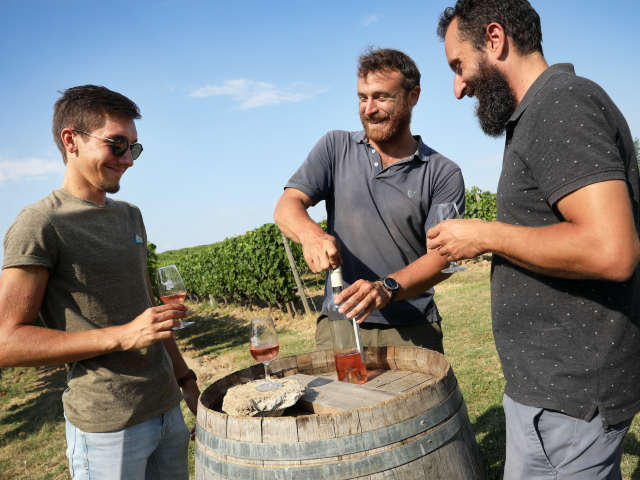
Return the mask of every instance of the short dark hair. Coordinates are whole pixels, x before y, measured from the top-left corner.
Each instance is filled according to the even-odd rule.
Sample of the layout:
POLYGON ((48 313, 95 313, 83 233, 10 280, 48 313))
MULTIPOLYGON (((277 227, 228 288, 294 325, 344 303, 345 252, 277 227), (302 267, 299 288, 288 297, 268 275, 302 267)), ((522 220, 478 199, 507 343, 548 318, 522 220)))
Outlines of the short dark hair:
POLYGON ((62 129, 69 128, 81 130, 89 133, 105 124, 107 115, 113 115, 136 120, 141 118, 139 107, 133 101, 121 94, 110 90, 102 86, 84 85, 57 92, 63 95, 55 102, 52 129, 54 139, 62 155, 65 166, 67 162, 66 149, 61 138, 62 129))
POLYGON ((511 38, 517 51, 524 56, 536 52, 543 54, 540 17, 527 0, 457 0, 455 7, 449 7, 441 14, 437 30, 438 35, 443 42, 452 20, 458 18, 458 30, 462 39, 469 41, 476 50, 483 51, 487 37, 486 30, 488 25, 495 22, 502 26, 507 36, 511 38))
POLYGON ((421 75, 416 64, 408 55, 403 52, 398 50, 385 48, 385 49, 370 46, 359 56, 357 73, 358 77, 362 77, 366 78, 370 73, 376 73, 388 70, 395 70, 400 72, 404 78, 403 88, 408 92, 420 84, 421 75))

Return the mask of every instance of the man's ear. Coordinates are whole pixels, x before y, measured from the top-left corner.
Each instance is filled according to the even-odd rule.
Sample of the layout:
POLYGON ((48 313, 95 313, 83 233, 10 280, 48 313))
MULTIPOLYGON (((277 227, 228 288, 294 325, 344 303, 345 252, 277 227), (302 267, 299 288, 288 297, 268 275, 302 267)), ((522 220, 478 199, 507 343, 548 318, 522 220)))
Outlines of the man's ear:
POLYGON ((79 136, 75 136, 72 128, 66 128, 61 131, 61 138, 64 145, 68 153, 72 154, 76 154, 78 151, 77 141, 79 138, 79 136))
POLYGON ((488 25, 486 31, 485 50, 488 55, 496 60, 504 60, 508 54, 509 49, 508 40, 503 28, 500 24, 495 22, 488 25))
POLYGON ((411 107, 415 106, 418 102, 421 91, 421 87, 420 86, 416 86, 409 92, 408 97, 408 103, 411 107))

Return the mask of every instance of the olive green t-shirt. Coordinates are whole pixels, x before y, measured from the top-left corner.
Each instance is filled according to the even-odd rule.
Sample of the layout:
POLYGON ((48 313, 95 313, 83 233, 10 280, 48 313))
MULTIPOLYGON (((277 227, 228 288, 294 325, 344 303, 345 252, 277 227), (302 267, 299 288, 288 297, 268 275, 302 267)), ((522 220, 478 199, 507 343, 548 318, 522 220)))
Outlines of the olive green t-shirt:
MULTIPOLYGON (((46 327, 68 332, 76 332, 121 325, 129 323, 151 306, 146 280, 147 237, 139 208, 125 202, 107 199, 105 207, 79 198, 59 188, 45 198, 23 209, 5 236, 3 269, 18 266, 46 266, 50 273, 40 312, 46 327)), ((87 432, 104 432, 117 430, 139 424, 167 412, 180 403, 182 396, 174 376, 171 360, 162 343, 158 342, 142 350, 110 353, 67 365, 67 388, 62 396, 66 418, 76 427, 87 432)))

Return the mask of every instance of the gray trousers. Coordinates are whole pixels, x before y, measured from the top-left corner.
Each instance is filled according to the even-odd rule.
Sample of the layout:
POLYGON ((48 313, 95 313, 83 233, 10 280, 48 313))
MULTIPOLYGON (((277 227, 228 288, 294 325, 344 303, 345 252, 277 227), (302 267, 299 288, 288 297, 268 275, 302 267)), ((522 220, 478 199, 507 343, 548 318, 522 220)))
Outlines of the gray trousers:
POLYGON ((552 480, 622 480, 620 467, 624 437, 631 424, 632 419, 604 429, 600 414, 596 413, 589 422, 569 416, 557 411, 525 406, 504 395, 503 404, 506 417, 506 457, 504 480, 535 480, 539 479, 552 480))

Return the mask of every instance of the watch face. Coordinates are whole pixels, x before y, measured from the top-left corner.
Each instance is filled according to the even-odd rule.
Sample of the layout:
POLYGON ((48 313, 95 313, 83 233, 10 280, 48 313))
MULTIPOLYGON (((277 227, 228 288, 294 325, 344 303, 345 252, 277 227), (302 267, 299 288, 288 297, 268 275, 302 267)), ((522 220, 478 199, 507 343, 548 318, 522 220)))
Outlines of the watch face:
POLYGON ((394 279, 390 277, 386 277, 385 279, 384 277, 383 283, 386 289, 391 290, 391 291, 399 289, 399 285, 397 281, 394 279))

